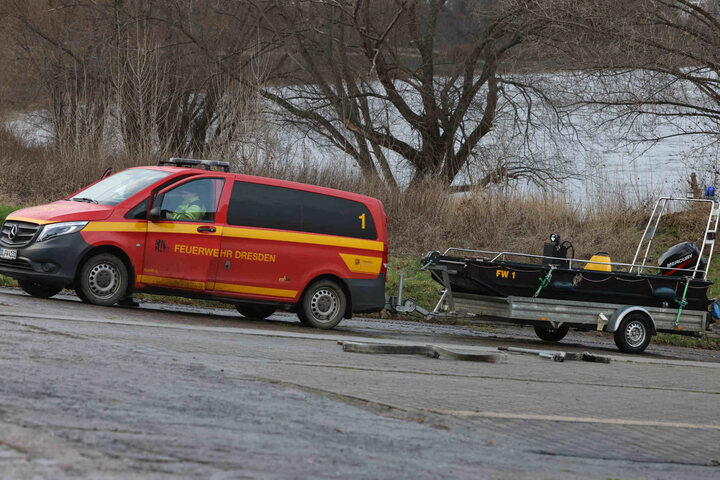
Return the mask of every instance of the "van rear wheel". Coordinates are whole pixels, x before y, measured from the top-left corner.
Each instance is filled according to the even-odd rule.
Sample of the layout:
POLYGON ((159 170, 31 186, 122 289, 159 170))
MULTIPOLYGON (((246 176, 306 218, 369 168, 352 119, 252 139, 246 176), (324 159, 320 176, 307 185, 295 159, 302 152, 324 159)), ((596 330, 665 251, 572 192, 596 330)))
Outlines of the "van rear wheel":
POLYGON ((60 292, 63 288, 55 286, 40 283, 26 280, 19 280, 18 284, 23 291, 34 297, 39 298, 48 298, 53 296, 60 292))
POLYGON ((297 313, 302 324, 317 328, 324 329, 330 329, 335 327, 342 319, 344 315, 347 303, 346 295, 340 286, 335 282, 331 280, 319 280, 310 285, 305 291, 302 297, 297 313))
POLYGON ((239 304, 235 304, 236 309, 243 317, 257 319, 265 319, 271 316, 276 310, 276 308, 272 306, 263 305, 239 304))
POLYGON ((80 298, 96 305, 110 306, 124 299, 127 295, 129 278, 127 268, 121 259, 111 253, 100 253, 89 258, 81 267, 79 282, 80 298))

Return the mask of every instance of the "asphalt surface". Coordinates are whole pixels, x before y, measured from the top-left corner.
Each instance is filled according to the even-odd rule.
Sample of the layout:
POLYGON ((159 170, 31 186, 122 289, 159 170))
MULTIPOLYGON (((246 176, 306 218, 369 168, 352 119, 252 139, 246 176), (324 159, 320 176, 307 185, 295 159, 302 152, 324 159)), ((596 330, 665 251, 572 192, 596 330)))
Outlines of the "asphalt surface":
POLYGON ((0 478, 528 478, 720 478, 720 360, 718 352, 652 345, 644 355, 619 355, 610 337, 576 332, 559 344, 549 345, 535 339, 531 329, 489 326, 454 326, 367 319, 344 321, 336 331, 319 331, 301 327, 293 315, 276 315, 267 321, 244 320, 233 311, 146 304, 137 309, 87 306, 68 294, 49 300, 34 299, 16 290, 0 288, 0 478), (340 340, 423 345, 434 344, 466 352, 491 352, 504 345, 610 355, 612 363, 554 362, 529 355, 509 354, 504 364, 477 363, 414 356, 344 353, 340 340))

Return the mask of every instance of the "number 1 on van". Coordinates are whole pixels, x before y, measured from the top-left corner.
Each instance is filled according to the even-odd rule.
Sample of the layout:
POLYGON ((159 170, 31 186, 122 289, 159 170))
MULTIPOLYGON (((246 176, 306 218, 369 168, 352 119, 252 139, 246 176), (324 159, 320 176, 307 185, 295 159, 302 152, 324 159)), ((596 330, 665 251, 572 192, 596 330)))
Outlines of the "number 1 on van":
POLYGON ((361 221, 361 229, 365 230, 365 213, 364 213, 358 217, 361 221))

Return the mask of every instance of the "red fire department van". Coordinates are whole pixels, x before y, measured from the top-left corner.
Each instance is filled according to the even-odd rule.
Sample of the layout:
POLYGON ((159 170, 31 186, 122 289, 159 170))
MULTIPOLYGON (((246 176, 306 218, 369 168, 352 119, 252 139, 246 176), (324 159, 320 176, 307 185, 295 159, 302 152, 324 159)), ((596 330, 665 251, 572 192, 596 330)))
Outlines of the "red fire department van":
POLYGON ((303 323, 318 328, 331 328, 353 313, 379 311, 384 307, 387 254, 387 219, 380 201, 370 197, 311 185, 230 173, 226 162, 174 158, 154 166, 131 168, 111 175, 62 200, 13 212, 4 222, 0 233, 0 273, 15 278, 26 292, 37 297, 50 297, 64 288, 73 288, 84 302, 109 306, 130 298, 133 290, 219 300, 233 303, 244 317, 267 318, 278 308, 296 312, 303 323))

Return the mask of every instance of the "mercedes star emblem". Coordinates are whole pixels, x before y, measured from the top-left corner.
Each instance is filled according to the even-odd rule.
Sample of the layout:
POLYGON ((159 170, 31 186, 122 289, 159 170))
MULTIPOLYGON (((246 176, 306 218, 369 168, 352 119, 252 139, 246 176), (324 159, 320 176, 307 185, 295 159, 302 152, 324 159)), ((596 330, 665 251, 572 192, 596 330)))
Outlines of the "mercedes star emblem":
POLYGON ((10 228, 9 234, 8 232, 8 237, 10 240, 14 240, 18 233, 18 225, 16 224, 10 228))

